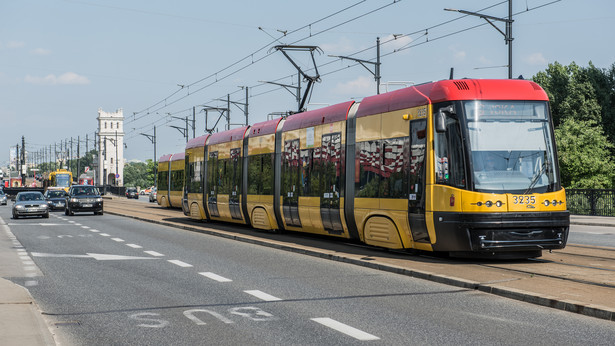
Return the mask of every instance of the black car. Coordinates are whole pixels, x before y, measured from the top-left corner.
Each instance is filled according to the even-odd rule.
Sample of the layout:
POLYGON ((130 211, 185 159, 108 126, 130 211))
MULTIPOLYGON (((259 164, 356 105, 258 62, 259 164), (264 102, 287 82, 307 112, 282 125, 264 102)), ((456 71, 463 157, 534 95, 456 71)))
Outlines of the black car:
POLYGON ((139 197, 139 195, 136 188, 130 187, 126 189, 126 198, 131 198, 138 199, 139 197))
POLYGON ((66 206, 66 193, 64 189, 50 189, 45 192, 44 196, 48 203, 50 210, 64 210, 66 206))
POLYGON ((103 215, 103 200, 97 187, 90 185, 72 185, 66 197, 66 204, 65 215, 74 215, 75 212, 94 212, 95 215, 103 215))

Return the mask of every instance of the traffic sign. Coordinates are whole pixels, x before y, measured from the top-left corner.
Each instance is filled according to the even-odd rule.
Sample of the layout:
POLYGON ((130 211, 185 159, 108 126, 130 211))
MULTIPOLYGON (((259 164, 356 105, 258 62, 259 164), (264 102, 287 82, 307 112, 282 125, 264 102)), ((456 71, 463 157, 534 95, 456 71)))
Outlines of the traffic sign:
POLYGON ((118 174, 116 174, 115 177, 117 179, 121 176, 118 174))

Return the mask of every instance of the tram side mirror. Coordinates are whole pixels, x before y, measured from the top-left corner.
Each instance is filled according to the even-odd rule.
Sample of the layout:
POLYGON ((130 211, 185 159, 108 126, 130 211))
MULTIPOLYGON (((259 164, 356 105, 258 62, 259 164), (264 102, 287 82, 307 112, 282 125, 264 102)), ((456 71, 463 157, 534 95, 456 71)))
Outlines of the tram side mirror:
POLYGON ((437 133, 442 133, 446 132, 446 115, 444 109, 440 109, 436 115, 435 124, 436 129, 435 129, 437 133))

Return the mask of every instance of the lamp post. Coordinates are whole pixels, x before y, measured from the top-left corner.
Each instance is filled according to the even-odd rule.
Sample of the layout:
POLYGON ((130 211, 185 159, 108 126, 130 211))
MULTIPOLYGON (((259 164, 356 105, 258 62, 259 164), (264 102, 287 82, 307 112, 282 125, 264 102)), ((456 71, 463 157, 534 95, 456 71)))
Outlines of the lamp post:
POLYGON ((143 133, 139 133, 142 135, 146 137, 153 143, 154 149, 154 161, 153 159, 154 165, 154 186, 158 187, 157 186, 157 165, 156 146, 156 126, 154 126, 153 129, 153 136, 148 134, 143 133))
POLYGON ((505 42, 508 46, 508 79, 512 79, 512 40, 513 42, 512 33, 512 24, 515 20, 512 20, 512 0, 508 0, 508 19, 490 16, 474 12, 463 10, 454 9, 446 8, 443 10, 448 11, 457 12, 468 15, 476 16, 481 18, 485 20, 493 27, 504 36, 505 42), (496 21, 505 22, 506 24, 505 32, 504 32, 496 26, 494 25, 492 21, 496 21))

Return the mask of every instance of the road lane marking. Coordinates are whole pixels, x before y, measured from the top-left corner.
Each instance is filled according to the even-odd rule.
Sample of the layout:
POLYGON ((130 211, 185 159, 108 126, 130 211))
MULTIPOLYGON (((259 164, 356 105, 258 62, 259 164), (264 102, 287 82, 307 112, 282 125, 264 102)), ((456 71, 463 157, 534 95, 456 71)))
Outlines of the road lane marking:
POLYGON ((142 248, 142 246, 135 244, 125 244, 128 246, 132 248, 138 249, 142 248))
POLYGON ((232 280, 221 276, 211 272, 200 272, 199 274, 206 277, 219 282, 232 282, 232 280))
POLYGON ((193 267, 193 265, 189 264, 179 260, 169 260, 167 261, 178 266, 183 267, 193 267))
POLYGON ((110 235, 105 233, 101 233, 98 235, 106 237, 110 237, 110 235))
POLYGON ((98 233, 101 231, 94 229, 89 229, 90 232, 98 233))
POLYGON ((244 292, 254 296, 265 301, 281 301, 282 299, 276 297, 263 292, 258 290, 246 290, 244 292))
POLYGON ((90 229, 90 227, 88 226, 81 226, 81 228, 86 229, 90 229))
POLYGON ((24 281, 26 282, 24 283, 26 287, 35 286, 39 285, 37 280, 26 280, 28 281, 24 281))
POLYGON ((92 258, 100 261, 113 260, 124 260, 145 259, 150 260, 154 258, 148 257, 127 256, 121 255, 104 254, 92 253, 86 253, 85 255, 73 254, 61 254, 43 253, 33 252, 30 254, 34 257, 59 258, 92 258))
POLYGON ((124 242, 124 240, 120 238, 110 238, 113 240, 117 242, 124 242))
POLYGON ((162 257, 166 255, 159 253, 155 251, 145 251, 143 252, 152 256, 158 257, 162 257))
POLYGON ((371 334, 364 332, 360 330, 337 321, 330 318, 311 318, 311 320, 333 329, 340 332, 352 337, 358 340, 364 341, 375 340, 379 340, 380 338, 371 334))

